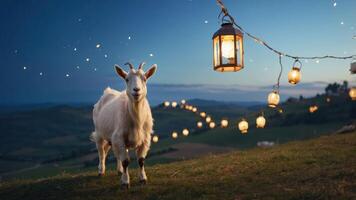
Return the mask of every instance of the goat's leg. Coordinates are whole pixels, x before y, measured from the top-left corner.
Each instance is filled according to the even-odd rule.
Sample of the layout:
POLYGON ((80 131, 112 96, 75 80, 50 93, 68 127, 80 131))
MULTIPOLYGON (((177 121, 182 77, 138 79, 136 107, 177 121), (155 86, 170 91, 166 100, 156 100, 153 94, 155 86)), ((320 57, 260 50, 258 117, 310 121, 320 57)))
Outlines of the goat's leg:
MULTIPOLYGON (((123 140, 113 140, 113 145, 112 143, 113 150, 117 159, 119 159, 123 169, 122 170, 121 181, 121 185, 126 188, 128 188, 130 183, 130 179, 128 169, 129 161, 130 163, 128 151, 125 145, 123 142, 123 140)), ((118 160, 118 169, 120 165, 118 160)))
POLYGON ((143 144, 136 149, 136 153, 138 161, 139 167, 139 179, 140 183, 145 184, 147 182, 147 178, 146 173, 144 167, 144 162, 148 152, 149 148, 147 144, 143 144))
POLYGON ((104 140, 102 139, 98 139, 100 140, 96 141, 96 145, 98 152, 99 157, 98 174, 99 176, 103 176, 105 173, 105 155, 104 144, 104 140))

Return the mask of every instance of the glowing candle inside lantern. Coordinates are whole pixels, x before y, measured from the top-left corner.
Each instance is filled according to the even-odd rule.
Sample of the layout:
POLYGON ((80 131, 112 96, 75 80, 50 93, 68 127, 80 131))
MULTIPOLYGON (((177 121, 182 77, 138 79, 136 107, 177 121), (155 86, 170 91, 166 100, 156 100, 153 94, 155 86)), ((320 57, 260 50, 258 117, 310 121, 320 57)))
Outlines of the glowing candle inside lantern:
POLYGON ((225 35, 227 36, 222 36, 221 51, 223 57, 229 60, 229 62, 234 63, 235 52, 234 50, 235 46, 234 41, 234 36, 232 35, 225 35))
POLYGON ((259 116, 256 120, 256 124, 257 128, 264 128, 266 123, 266 119, 262 116, 259 116))

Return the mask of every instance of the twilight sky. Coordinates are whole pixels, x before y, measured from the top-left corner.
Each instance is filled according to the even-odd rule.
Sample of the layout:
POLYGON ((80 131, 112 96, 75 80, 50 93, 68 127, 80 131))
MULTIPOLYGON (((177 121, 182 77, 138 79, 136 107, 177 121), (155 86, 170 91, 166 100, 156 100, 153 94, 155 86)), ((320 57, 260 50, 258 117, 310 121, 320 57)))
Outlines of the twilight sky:
MULTIPOLYGON (((144 60, 147 68, 156 62, 159 70, 149 83, 149 99, 155 104, 165 99, 200 98, 233 101, 265 101, 267 95, 277 78, 279 70, 278 57, 245 36, 245 67, 242 71, 234 73, 215 73, 212 68, 212 35, 221 25, 217 17, 220 11, 215 0, 121 0, 112 1, 76 0, 1 0, 0 5, 0 23, 1 27, 0 38, 0 89, 1 93, 0 104, 56 102, 95 102, 107 85, 117 89, 124 89, 123 81, 118 78, 113 69, 113 64, 118 64, 127 69, 123 64, 130 60, 135 66, 144 60)), ((291 0, 287 1, 277 0, 224 0, 225 4, 238 23, 247 30, 263 39, 275 48, 291 54, 302 56, 334 55, 343 56, 356 54, 356 39, 352 39, 356 32, 356 0, 291 0)), ((350 60, 337 60, 303 61, 302 84, 293 87, 287 84, 287 75, 293 61, 285 58, 281 97, 295 96, 301 94, 309 96, 321 91, 327 82, 347 80, 356 86, 356 79, 349 74, 350 60)))

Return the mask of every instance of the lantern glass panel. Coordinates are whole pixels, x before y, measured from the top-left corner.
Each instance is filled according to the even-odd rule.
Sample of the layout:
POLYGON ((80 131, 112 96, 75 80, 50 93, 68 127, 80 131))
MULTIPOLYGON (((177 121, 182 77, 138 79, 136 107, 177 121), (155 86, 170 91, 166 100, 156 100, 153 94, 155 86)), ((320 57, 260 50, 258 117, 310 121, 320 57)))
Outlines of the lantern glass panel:
POLYGON ((221 38, 221 45, 222 63, 223 65, 228 64, 234 65, 236 63, 235 56, 235 44, 234 35, 222 35, 221 38))
POLYGON ((214 45, 214 67, 220 65, 220 45, 219 36, 214 38, 214 43, 213 41, 214 45))
POLYGON ((238 34, 236 37, 236 54, 237 66, 240 68, 242 68, 243 64, 243 44, 242 39, 238 34))

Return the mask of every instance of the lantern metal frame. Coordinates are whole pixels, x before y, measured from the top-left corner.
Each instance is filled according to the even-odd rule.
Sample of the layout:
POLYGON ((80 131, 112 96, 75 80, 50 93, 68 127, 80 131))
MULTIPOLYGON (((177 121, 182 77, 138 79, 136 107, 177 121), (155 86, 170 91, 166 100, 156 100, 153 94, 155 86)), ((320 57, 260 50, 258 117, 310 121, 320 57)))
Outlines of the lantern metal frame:
POLYGON ((238 29, 234 27, 233 18, 232 20, 230 16, 226 15, 222 18, 222 24, 220 29, 216 32, 214 34, 212 38, 213 40, 213 67, 215 71, 224 72, 235 72, 240 70, 244 68, 244 57, 243 32, 238 29), (234 40, 234 63, 229 63, 223 64, 222 47, 222 36, 226 36, 228 35, 233 36, 234 40), (219 45, 218 48, 218 55, 217 55, 219 62, 217 62, 215 54, 217 53, 215 50, 215 39, 218 38, 219 45), (241 38, 240 39, 239 54, 240 52, 240 62, 239 64, 237 59, 238 57, 237 44, 236 46, 237 41, 237 37, 241 38), (226 21, 225 17, 229 17, 231 19, 227 20, 226 21), (225 68, 233 68, 229 70, 225 68))

